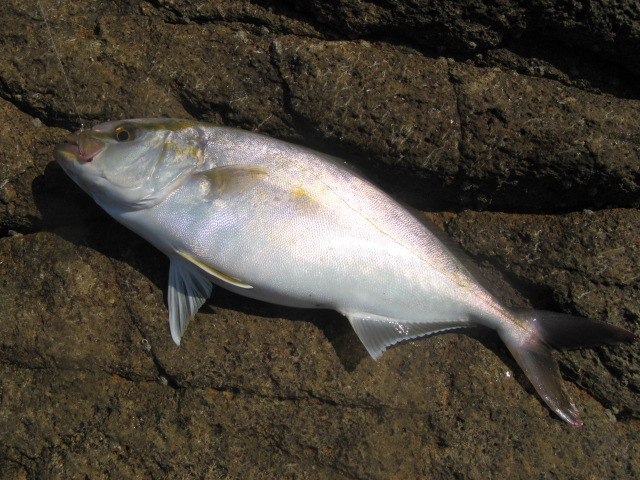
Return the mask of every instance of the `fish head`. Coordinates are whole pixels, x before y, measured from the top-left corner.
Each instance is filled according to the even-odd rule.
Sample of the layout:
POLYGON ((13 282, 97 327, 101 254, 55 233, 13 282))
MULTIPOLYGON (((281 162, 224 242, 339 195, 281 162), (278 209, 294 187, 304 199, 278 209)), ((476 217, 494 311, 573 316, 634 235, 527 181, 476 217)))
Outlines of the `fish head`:
POLYGON ((197 123, 185 120, 155 119, 134 119, 103 123, 86 130, 81 130, 68 136, 63 144, 57 146, 54 152, 55 158, 69 176, 102 206, 128 210, 147 208, 161 202, 187 179, 204 161, 204 141, 197 123))

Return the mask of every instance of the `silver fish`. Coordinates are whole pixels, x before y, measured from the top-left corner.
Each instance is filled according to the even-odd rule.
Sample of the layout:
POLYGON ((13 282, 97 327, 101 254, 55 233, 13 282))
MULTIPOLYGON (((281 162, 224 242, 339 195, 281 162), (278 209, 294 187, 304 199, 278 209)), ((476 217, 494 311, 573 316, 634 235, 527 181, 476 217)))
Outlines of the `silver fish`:
POLYGON ((550 348, 635 340, 632 333, 604 322, 541 311, 513 312, 485 290, 424 223, 385 193, 347 167, 344 161, 306 148, 250 132, 185 120, 159 119, 137 119, 105 123, 70 135, 55 151, 56 158, 65 171, 111 216, 149 241, 170 258, 168 301, 170 327, 173 340, 178 344, 189 322, 211 293, 213 283, 245 296, 288 306, 333 309, 346 316, 370 355, 377 360, 388 347, 401 341, 456 328, 480 325, 496 330, 547 405, 571 425, 583 425, 580 415, 567 393, 550 348))

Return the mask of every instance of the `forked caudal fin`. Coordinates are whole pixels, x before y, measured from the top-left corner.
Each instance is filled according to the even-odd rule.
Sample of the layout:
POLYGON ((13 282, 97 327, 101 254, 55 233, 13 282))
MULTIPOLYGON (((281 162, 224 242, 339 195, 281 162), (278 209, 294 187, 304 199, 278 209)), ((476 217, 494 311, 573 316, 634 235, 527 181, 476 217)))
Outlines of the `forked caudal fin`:
POLYGON ((568 423, 579 427, 583 424, 578 411, 568 394, 561 377, 558 365, 551 352, 551 348, 573 348, 620 342, 630 342, 638 339, 631 332, 605 322, 546 311, 514 311, 513 315, 520 321, 520 326, 506 327, 498 330, 500 336, 538 393, 549 407, 568 423))

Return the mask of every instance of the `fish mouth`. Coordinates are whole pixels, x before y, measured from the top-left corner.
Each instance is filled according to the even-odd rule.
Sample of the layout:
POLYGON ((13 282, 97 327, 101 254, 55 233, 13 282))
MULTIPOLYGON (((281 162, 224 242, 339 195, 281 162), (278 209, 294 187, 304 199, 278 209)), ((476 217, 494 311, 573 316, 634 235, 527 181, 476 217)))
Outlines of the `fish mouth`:
POLYGON ((75 160, 83 164, 91 162, 102 150, 105 146, 104 142, 98 140, 80 132, 69 135, 65 140, 65 143, 61 144, 54 149, 54 154, 57 160, 62 162, 75 160))

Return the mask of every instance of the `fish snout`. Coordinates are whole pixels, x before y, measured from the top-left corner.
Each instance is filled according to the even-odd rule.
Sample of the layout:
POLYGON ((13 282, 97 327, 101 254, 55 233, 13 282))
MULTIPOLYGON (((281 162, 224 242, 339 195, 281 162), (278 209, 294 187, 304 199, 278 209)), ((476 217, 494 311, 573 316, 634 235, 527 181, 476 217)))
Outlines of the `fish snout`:
POLYGON ((66 137, 65 143, 58 146, 55 151, 56 158, 68 159, 72 158, 81 163, 89 163, 105 146, 104 142, 87 135, 82 132, 75 132, 66 137))

